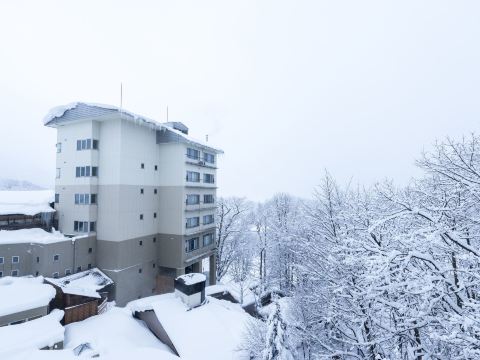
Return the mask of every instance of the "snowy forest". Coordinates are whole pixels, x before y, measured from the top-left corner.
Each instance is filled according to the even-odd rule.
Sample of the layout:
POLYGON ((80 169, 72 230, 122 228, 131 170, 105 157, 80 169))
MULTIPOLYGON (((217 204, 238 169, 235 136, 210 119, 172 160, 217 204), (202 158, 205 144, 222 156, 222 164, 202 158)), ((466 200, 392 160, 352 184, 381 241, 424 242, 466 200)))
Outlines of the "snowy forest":
POLYGON ((310 199, 300 199, 283 192, 262 203, 254 203, 242 198, 219 198, 217 218, 217 277, 235 281, 242 290, 253 292, 258 303, 266 296, 271 297, 270 311, 258 321, 252 323, 242 345, 250 351, 250 359, 467 359, 480 358, 480 303, 478 297, 480 274, 479 216, 480 212, 480 136, 473 135, 460 139, 439 141, 419 157, 416 163, 424 175, 401 187, 387 180, 370 187, 355 184, 341 185, 327 171, 310 199))

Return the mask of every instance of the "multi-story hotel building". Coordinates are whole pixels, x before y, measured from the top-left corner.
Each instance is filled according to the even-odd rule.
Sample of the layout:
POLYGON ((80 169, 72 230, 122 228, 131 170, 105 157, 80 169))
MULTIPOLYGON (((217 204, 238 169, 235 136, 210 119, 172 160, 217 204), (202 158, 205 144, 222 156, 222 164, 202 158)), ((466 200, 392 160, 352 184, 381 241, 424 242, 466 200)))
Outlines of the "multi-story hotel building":
POLYGON ((120 306, 133 299, 173 289, 173 278, 185 273, 202 271, 202 261, 209 259, 210 283, 215 283, 215 225, 217 156, 222 151, 190 137, 186 126, 181 123, 159 123, 112 106, 81 103, 77 103, 55 109, 44 119, 45 125, 57 129, 56 183, 55 188, 59 231, 67 235, 95 237, 95 265, 115 281, 115 299, 120 306))

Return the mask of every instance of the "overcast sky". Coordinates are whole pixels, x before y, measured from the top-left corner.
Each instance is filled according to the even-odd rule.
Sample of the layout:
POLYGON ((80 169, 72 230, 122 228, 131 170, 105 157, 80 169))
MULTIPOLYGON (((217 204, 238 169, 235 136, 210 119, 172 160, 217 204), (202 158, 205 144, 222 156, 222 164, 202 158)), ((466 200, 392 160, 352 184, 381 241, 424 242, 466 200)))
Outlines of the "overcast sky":
POLYGON ((53 188, 55 172, 55 129, 42 127, 42 118, 51 107, 75 101, 86 101, 118 105, 120 81, 124 83, 124 108, 164 122, 168 104, 170 120, 183 122, 190 127, 191 135, 203 139, 207 133, 211 142, 225 150, 219 169, 219 193, 262 200, 279 191, 309 197, 326 168, 343 183, 350 179, 367 185, 387 177, 403 184, 419 173, 414 164, 415 159, 437 139, 480 131, 480 1, 340 1, 245 1, 197 1, 21 1, 0 2, 0 176, 27 180, 53 188))

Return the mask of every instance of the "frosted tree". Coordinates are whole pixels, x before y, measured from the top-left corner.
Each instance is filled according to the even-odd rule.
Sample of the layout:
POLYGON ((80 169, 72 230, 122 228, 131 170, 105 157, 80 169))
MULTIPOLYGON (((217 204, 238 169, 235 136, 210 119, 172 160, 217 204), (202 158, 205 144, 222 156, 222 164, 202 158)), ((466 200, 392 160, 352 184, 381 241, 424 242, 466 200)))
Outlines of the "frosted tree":
POLYGON ((283 318, 280 304, 277 301, 273 303, 274 309, 272 310, 267 322, 265 338, 265 346, 263 352, 262 360, 293 360, 288 341, 287 325, 283 318))

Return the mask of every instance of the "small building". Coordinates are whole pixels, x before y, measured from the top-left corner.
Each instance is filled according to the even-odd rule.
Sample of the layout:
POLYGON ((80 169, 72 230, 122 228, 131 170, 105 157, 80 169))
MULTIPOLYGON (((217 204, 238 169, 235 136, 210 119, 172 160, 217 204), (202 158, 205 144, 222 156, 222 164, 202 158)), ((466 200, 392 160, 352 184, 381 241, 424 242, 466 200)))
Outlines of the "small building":
POLYGON ((65 325, 73 322, 80 321, 103 312, 110 297, 109 293, 114 282, 110 278, 97 268, 84 271, 61 278, 46 278, 45 281, 54 286, 56 290, 55 299, 53 303, 54 307, 64 310, 65 314, 63 322, 65 325))
POLYGON ((5 277, 0 279, 0 327, 8 325, 14 325, 40 318, 47 315, 50 309, 50 303, 55 297, 55 289, 50 285, 43 283, 43 277, 24 277, 20 278, 12 277, 5 277))
POLYGON ((10 359, 25 351, 33 349, 63 349, 64 329, 60 322, 63 317, 63 311, 59 310, 54 310, 49 314, 34 320, 15 325, 0 327, 0 359, 10 359))
POLYGON ((29 191, 0 191, 0 230, 11 230, 35 228, 40 228, 49 231, 52 226, 56 227, 56 222, 54 218, 55 211, 53 207, 55 198, 53 190, 41 190, 29 191))

